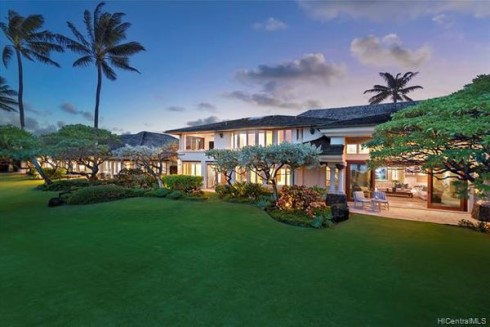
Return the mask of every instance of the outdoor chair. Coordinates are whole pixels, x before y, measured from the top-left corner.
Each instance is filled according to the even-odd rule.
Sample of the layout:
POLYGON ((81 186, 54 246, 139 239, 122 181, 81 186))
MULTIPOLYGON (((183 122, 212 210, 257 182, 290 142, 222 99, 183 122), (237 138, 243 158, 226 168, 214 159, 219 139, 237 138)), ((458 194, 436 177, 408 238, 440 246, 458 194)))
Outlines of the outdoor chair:
POLYGON ((377 191, 376 190, 373 194, 372 203, 373 201, 373 207, 375 206, 379 206, 379 210, 381 210, 381 206, 383 203, 388 210, 389 210, 389 202, 388 200, 385 192, 377 191))
POLYGON ((357 203, 360 203, 362 208, 363 210, 364 208, 364 203, 371 203, 371 199, 369 199, 365 198, 364 193, 363 191, 355 191, 354 193, 353 191, 354 201, 354 207, 357 207, 357 203))

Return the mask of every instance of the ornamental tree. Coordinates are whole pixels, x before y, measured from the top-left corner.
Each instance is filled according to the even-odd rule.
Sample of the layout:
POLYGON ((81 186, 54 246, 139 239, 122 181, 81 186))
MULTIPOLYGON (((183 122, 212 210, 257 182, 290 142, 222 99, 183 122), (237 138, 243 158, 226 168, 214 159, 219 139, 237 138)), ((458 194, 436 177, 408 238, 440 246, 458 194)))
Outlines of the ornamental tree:
POLYGON ((225 178, 228 185, 232 185, 232 181, 233 173, 236 172, 236 169, 239 165, 239 159, 238 161, 239 152, 235 150, 225 149, 214 149, 206 151, 206 156, 210 157, 214 159, 215 170, 219 173, 225 174, 225 178))
POLYGON ((263 177, 267 184, 271 184, 273 189, 274 200, 278 200, 278 194, 276 177, 281 168, 287 166, 293 171, 298 168, 304 166, 315 166, 319 164, 318 156, 321 152, 318 148, 309 144, 299 144, 283 143, 279 145, 270 145, 265 147, 259 146, 248 146, 241 149, 238 156, 239 165, 248 169, 263 177))
POLYGON ((34 136, 30 133, 20 128, 10 125, 0 126, 0 157, 8 157, 15 160, 26 161, 31 161, 34 167, 46 184, 51 184, 52 182, 48 176, 46 175, 36 159, 35 158, 44 154, 44 149, 40 146, 39 139, 34 136))
POLYGON ((80 124, 68 125, 64 126, 57 132, 41 136, 41 139, 46 149, 47 154, 55 160, 62 160, 68 162, 68 173, 81 175, 86 177, 92 181, 97 180, 97 175, 101 164, 111 157, 111 147, 120 142, 118 136, 107 130, 102 129, 98 129, 80 124), (74 171, 71 162, 76 162, 77 164, 86 166, 91 171, 87 172, 74 171))
POLYGON ((164 172, 163 170, 165 161, 176 159, 177 155, 178 143, 174 142, 158 147, 136 146, 125 145, 124 147, 114 150, 113 154, 121 158, 128 158, 134 161, 136 165, 142 167, 157 180, 159 189, 163 187, 163 183, 161 177, 164 172))
POLYGON ((467 85, 461 90, 448 96, 425 101, 413 107, 408 108, 394 114, 391 121, 377 126, 375 130, 373 139, 365 144, 370 148, 371 163, 372 167, 387 165, 419 165, 436 173, 452 172, 459 183, 461 196, 467 196, 468 192, 467 186, 469 181, 479 191, 482 196, 488 195, 490 186, 484 183, 490 179, 490 75, 478 75, 471 84, 467 85))

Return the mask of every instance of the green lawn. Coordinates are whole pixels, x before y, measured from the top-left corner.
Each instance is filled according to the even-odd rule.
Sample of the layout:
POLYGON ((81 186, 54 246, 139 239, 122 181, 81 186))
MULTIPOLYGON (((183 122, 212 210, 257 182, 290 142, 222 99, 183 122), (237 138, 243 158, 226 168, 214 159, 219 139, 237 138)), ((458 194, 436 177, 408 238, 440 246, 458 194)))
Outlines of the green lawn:
POLYGON ((490 317, 490 236, 455 227, 354 215, 351 220, 327 230, 306 229, 280 224, 252 206, 219 202, 190 202, 151 198, 138 198, 95 205, 47 208, 47 200, 55 194, 32 190, 37 183, 10 175, 0 175, 0 326, 149 326, 190 325, 325 326, 394 325, 421 326, 437 324, 437 317, 490 317))

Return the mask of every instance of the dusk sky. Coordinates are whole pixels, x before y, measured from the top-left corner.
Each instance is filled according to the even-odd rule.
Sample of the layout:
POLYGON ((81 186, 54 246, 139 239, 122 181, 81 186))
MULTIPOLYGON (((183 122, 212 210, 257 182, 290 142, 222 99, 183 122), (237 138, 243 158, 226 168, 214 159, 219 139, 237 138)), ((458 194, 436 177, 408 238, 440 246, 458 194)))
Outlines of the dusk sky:
MULTIPOLYGON (((376 84, 384 84, 378 72, 402 73, 415 70, 419 73, 410 84, 425 87, 410 94, 416 100, 447 95, 461 88, 479 74, 490 74, 490 1, 365 1, 304 1, 201 1, 170 2, 162 1, 106 1, 105 11, 126 13, 125 21, 133 23, 127 34, 128 41, 139 41, 147 51, 132 56, 130 62, 141 74, 117 70, 118 78, 115 82, 103 79, 99 125, 116 133, 147 131, 161 132, 194 124, 245 117, 276 114, 295 115, 309 109, 368 104, 369 96, 362 93, 376 84)), ((64 124, 77 123, 93 125, 96 79, 96 67, 73 68, 71 63, 79 57, 70 52, 52 54, 52 59, 61 64, 62 69, 24 60, 24 98, 28 128, 48 131, 64 124)), ((24 16, 40 13, 45 17, 45 29, 72 37, 65 22, 71 21, 83 32, 83 10, 88 9, 92 12, 98 2, 87 1, 8 1, 0 0, 0 20, 6 23, 7 11, 11 9, 24 16)), ((0 73, 14 90, 18 88, 17 67, 14 59, 6 69, 2 64, 0 73)), ((18 115, 0 112, 0 123, 18 122, 18 115)), ((6 41, 2 33, 0 40, 2 49, 6 41)))

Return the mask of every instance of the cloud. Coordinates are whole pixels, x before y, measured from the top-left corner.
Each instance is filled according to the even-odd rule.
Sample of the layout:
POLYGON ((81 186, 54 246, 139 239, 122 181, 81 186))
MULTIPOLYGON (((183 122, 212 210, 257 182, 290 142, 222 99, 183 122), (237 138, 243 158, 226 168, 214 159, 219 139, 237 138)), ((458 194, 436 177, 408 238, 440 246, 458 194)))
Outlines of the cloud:
POLYGON ((438 25, 442 27, 447 28, 451 27, 453 25, 453 21, 445 14, 440 14, 433 17, 432 20, 434 22, 438 25))
POLYGON ((275 18, 271 17, 270 17, 263 22, 258 22, 253 24, 252 27, 257 30, 264 30, 270 32, 276 31, 283 30, 287 28, 287 24, 275 18))
POLYGON ((351 54, 359 60, 362 64, 377 66, 379 67, 388 65, 399 66, 406 68, 416 68, 430 59, 431 55, 431 49, 427 45, 416 50, 412 50, 402 47, 402 44, 399 38, 396 34, 389 34, 380 39, 380 38, 374 36, 370 36, 363 38, 356 38, 352 41, 350 46, 351 54))
POLYGON ((188 121, 187 124, 189 126, 197 126, 202 125, 215 123, 220 121, 220 119, 218 117, 214 116, 210 116, 206 118, 202 118, 194 121, 188 121))
MULTIPOLYGON (((50 124, 45 124, 41 125, 38 120, 31 117, 25 117, 25 129, 32 133, 37 135, 55 132, 58 128, 54 125, 50 124)), ((20 122, 19 117, 17 113, 6 112, 0 115, 0 125, 11 125, 15 126, 20 127, 20 122)))
POLYGON ((60 106, 60 108, 61 110, 67 113, 74 115, 81 115, 85 120, 89 121, 93 121, 94 119, 94 117, 92 113, 87 111, 83 111, 76 108, 73 104, 66 102, 60 106))
POLYGON ((256 69, 250 70, 243 70, 237 73, 237 78, 240 80, 256 81, 260 82, 283 81, 321 81, 326 83, 330 82, 333 78, 343 75, 345 69, 341 66, 327 62, 323 54, 319 53, 312 53, 305 55, 299 59, 275 65, 259 65, 256 69))
POLYGON ((217 112, 217 108, 213 104, 206 102, 202 102, 196 105, 198 110, 202 110, 210 112, 217 112))
POLYGON ((169 106, 164 110, 176 112, 181 112, 185 111, 185 108, 184 107, 176 106, 169 106))
POLYGON ((477 18, 490 16, 490 7, 485 1, 475 0, 468 0, 464 1, 458 0, 432 1, 413 1, 409 3, 404 3, 396 1, 362 0, 324 1, 318 1, 298 0, 299 6, 312 18, 324 21, 346 16, 354 18, 366 18, 373 21, 381 21, 390 20, 394 21, 412 19, 429 15, 435 15, 447 12, 454 12, 468 14, 472 15, 477 18))
POLYGON ((313 105, 319 108, 319 101, 312 99, 305 99, 303 95, 311 93, 311 89, 326 86, 345 75, 346 69, 344 65, 331 63, 327 61, 322 53, 310 53, 303 56, 298 59, 288 61, 272 65, 261 64, 254 69, 242 70, 236 73, 236 79, 248 87, 259 87, 259 90, 248 91, 242 90, 236 90, 232 92, 225 93, 226 97, 235 99, 258 106, 301 110, 299 109, 309 108, 313 105))
POLYGON ((266 107, 274 107, 286 109, 295 109, 314 108, 318 108, 322 106, 319 101, 313 100, 309 100, 302 102, 288 101, 274 95, 265 93, 252 93, 252 94, 241 91, 234 91, 226 94, 227 97, 237 99, 247 103, 259 106, 266 107))

